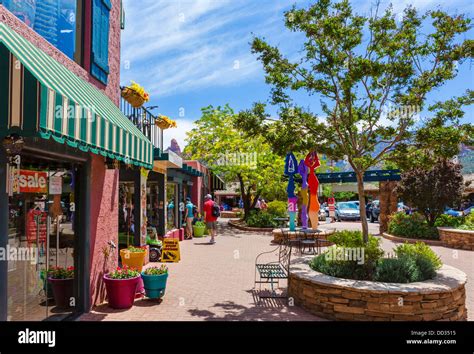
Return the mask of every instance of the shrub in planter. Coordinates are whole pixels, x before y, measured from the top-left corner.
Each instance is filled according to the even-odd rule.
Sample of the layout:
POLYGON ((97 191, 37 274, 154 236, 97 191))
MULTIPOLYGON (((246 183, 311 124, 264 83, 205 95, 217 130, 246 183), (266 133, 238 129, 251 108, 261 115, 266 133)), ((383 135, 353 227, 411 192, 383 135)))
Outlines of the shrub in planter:
POLYGON ((167 279, 168 277, 168 269, 165 265, 161 265, 161 267, 154 267, 148 268, 140 274, 144 282, 145 294, 148 298, 154 299, 163 297, 165 293, 167 279))
POLYGON ((456 217, 451 215, 443 214, 439 216, 438 216, 434 224, 435 227, 457 227, 463 224, 465 218, 461 217, 456 217))
POLYGON ((474 212, 471 211, 471 213, 467 215, 464 219, 464 224, 460 225, 457 227, 458 229, 467 230, 474 230, 474 212))
POLYGON ((193 226, 193 231, 194 237, 203 237, 205 233, 206 229, 206 226, 204 222, 202 221, 197 221, 193 226))
POLYGON ((257 211, 251 211, 249 216, 246 221, 246 224, 251 227, 256 227, 265 228, 276 227, 278 226, 278 222, 274 220, 277 216, 265 211, 255 212, 257 211))
POLYGON ((281 201, 275 200, 273 201, 272 201, 267 204, 268 208, 267 209, 268 213, 269 213, 277 217, 283 218, 288 216, 287 209, 288 211, 288 203, 284 201, 281 201))
POLYGON ((402 257, 400 258, 391 258, 381 259, 377 265, 374 276, 375 281, 383 282, 406 283, 419 281, 420 277, 420 271, 413 257, 402 257))
POLYGON ((120 254, 123 266, 124 265, 129 268, 133 268, 140 272, 142 270, 146 253, 146 249, 142 248, 130 246, 128 248, 120 250, 120 254))
POLYGON ((334 243, 338 246, 349 248, 364 248, 364 264, 366 268, 366 271, 370 274, 374 267, 376 262, 384 255, 384 253, 380 245, 381 241, 380 239, 373 236, 369 235, 367 244, 365 244, 363 240, 363 236, 361 231, 352 231, 345 230, 336 232, 328 237, 328 240, 334 243))
POLYGON ((422 259, 426 260, 433 265, 434 269, 437 270, 441 268, 442 264, 441 260, 438 256, 429 246, 422 242, 418 242, 415 244, 410 244, 406 243, 398 246, 394 250, 398 258, 405 256, 409 256, 413 257, 417 260, 422 259))
POLYGON ((415 213, 408 215, 403 212, 399 212, 392 215, 389 222, 388 227, 388 232, 391 234, 402 237, 424 239, 439 239, 439 236, 436 227, 429 226, 424 216, 419 213, 415 213))
POLYGON ((65 268, 61 267, 53 267, 48 270, 48 281, 51 286, 54 299, 56 306, 60 308, 67 308, 71 307, 71 300, 74 296, 73 292, 74 280, 74 267, 69 267, 65 268))
POLYGON ((348 279, 365 280, 371 279, 369 273, 374 270, 370 270, 366 267, 357 263, 357 261, 347 261, 341 260, 341 261, 330 259, 332 258, 328 256, 330 251, 327 251, 315 257, 314 257, 310 264, 310 268, 317 271, 331 276, 348 279))
POLYGON ((140 272, 125 266, 122 268, 119 267, 114 271, 104 275, 103 279, 106 287, 108 302, 109 306, 115 309, 126 309, 132 307, 133 305, 137 288, 140 278, 140 272))

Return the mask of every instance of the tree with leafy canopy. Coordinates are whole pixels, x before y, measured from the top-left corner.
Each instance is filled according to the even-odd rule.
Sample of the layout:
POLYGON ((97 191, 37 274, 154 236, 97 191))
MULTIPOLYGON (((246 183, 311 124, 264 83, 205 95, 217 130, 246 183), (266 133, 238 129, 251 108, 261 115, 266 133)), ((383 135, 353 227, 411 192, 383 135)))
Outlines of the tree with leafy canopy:
POLYGON ((437 217, 443 213, 445 208, 454 204, 460 202, 464 188, 463 177, 461 171, 461 166, 445 159, 441 159, 428 171, 422 167, 417 167, 403 173, 401 181, 396 190, 397 194, 406 202, 410 205, 416 207, 426 218, 430 226, 434 226, 437 217))
MULTIPOLYGON (((456 76, 458 71, 455 63, 461 64, 468 58, 473 57, 474 40, 461 38, 471 27, 471 20, 462 14, 452 16, 440 10, 430 11, 420 15, 415 8, 408 6, 398 19, 390 6, 382 12, 377 2, 368 16, 356 14, 347 0, 336 2, 329 0, 320 0, 306 8, 294 7, 285 13, 285 25, 290 31, 302 33, 306 37, 299 59, 289 59, 276 47, 257 37, 252 41, 252 51, 262 63, 266 74, 266 82, 272 86, 270 103, 279 107, 277 120, 266 113, 266 103, 255 103, 251 109, 239 113, 237 125, 250 134, 262 133, 278 152, 318 150, 334 159, 346 159, 356 174, 364 240, 368 241, 368 227, 365 209, 363 175, 370 168, 383 162, 398 144, 412 140, 419 113, 426 108, 428 94, 456 76), (291 98, 291 91, 305 91, 309 96, 319 97, 323 116, 319 116, 307 109, 298 106, 291 98)), ((443 111, 442 103, 436 109, 443 111)), ((443 119, 450 120, 446 114, 443 119)))
POLYGON ((282 176, 284 158, 273 153, 270 146, 261 136, 257 135, 250 137, 244 135, 242 131, 234 127, 236 115, 230 107, 227 105, 223 107, 208 106, 202 109, 202 117, 194 123, 195 127, 187 134, 187 144, 183 152, 192 159, 197 159, 204 162, 216 173, 222 176, 227 183, 238 182, 239 190, 244 206, 244 219, 248 218, 250 210, 254 208, 259 197, 269 195, 285 195, 286 182, 282 176))

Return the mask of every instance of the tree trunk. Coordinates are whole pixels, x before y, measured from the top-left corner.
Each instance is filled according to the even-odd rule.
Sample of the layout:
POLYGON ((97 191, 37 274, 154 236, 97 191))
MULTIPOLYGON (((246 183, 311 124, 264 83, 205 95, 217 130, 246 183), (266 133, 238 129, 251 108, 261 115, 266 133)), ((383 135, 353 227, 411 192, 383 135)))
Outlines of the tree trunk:
POLYGON ((365 193, 363 181, 363 171, 356 171, 357 183, 359 199, 360 209, 360 217, 362 228, 363 239, 365 243, 368 243, 368 225, 366 213, 365 197, 365 193))

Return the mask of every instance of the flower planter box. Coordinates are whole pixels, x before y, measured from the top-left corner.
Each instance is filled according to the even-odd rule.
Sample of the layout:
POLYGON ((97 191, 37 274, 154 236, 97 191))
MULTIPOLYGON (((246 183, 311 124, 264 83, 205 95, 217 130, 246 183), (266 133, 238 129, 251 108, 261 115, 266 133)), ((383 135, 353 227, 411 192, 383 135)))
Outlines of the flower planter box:
POLYGON ((64 279, 58 279, 48 278, 48 281, 52 290, 53 298, 54 296, 55 305, 59 308, 71 308, 71 300, 74 296, 74 278, 64 279))
POLYGON ((122 264, 127 266, 127 267, 136 269, 137 271, 141 272, 145 261, 146 252, 131 252, 127 249, 122 249, 121 251, 120 249, 120 254, 122 262, 122 264))
POLYGON ((125 279, 114 279, 108 278, 106 273, 103 278, 106 287, 108 302, 109 306, 115 309, 127 309, 132 307, 134 302, 137 289, 141 277, 139 276, 133 278, 125 279))
POLYGON ((159 275, 146 275, 142 271, 141 276, 143 280, 145 290, 145 294, 148 298, 155 299, 161 298, 164 296, 165 292, 168 275, 168 273, 159 275))
POLYGON ((206 229, 206 226, 200 226, 194 225, 193 227, 193 231, 194 237, 203 237, 205 233, 206 229))

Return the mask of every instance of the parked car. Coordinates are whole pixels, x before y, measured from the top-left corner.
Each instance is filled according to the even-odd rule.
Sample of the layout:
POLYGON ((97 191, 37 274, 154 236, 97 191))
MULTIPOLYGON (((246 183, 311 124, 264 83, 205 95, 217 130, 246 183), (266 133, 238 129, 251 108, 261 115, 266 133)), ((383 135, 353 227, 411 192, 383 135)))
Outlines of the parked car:
POLYGON ((357 203, 353 202, 338 202, 340 203, 336 203, 336 207, 335 211, 336 215, 336 219, 337 221, 346 220, 360 220, 360 211, 359 206, 357 203))
POLYGON ((462 211, 458 211, 451 208, 446 208, 444 212, 444 214, 450 215, 456 217, 464 215, 462 211))
POLYGON ((371 202, 369 202, 366 206, 366 213, 367 219, 369 219, 371 223, 372 223, 379 220, 380 212, 380 204, 379 200, 375 200, 371 202))

